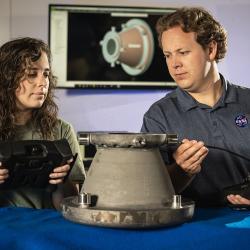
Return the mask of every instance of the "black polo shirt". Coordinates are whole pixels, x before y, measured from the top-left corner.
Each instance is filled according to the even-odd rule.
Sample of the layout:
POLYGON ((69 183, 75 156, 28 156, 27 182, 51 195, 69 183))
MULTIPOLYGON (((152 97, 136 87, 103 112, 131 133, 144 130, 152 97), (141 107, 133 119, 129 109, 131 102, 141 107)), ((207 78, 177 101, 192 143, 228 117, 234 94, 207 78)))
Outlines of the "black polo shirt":
MULTIPOLYGON (((153 133, 177 133, 180 141, 185 138, 199 140, 203 141, 206 145, 223 148, 244 156, 250 160, 250 89, 238 86, 230 83, 224 79, 221 74, 221 78, 223 85, 223 93, 217 104, 212 108, 206 105, 199 103, 186 92, 179 88, 176 89, 157 102, 153 104, 145 114, 141 131, 153 133)), ((250 161, 246 160, 228 152, 216 149, 209 148, 209 152, 202 164, 202 168, 201 172, 197 174, 190 185, 186 189, 183 194, 199 203, 206 204, 218 203, 216 195, 225 187, 243 182, 250 172, 250 161)), ((171 163, 172 159, 170 150, 161 152, 166 163, 171 163)))

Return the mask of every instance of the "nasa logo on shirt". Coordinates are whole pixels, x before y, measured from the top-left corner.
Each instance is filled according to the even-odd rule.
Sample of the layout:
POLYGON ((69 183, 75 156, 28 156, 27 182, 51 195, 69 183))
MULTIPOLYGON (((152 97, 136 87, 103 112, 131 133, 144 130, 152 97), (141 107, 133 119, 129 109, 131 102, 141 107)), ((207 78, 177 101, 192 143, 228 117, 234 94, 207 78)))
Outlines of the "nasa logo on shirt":
POLYGON ((235 119, 235 124, 239 127, 246 127, 248 124, 248 120, 246 115, 244 114, 239 114, 241 115, 237 115, 235 119))

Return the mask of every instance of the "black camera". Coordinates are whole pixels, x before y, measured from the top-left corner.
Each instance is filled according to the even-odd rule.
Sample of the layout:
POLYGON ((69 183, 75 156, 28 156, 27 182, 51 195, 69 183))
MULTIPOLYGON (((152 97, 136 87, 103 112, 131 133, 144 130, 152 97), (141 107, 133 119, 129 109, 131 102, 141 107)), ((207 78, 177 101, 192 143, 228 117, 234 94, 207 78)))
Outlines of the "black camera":
MULTIPOLYGON (((9 169, 9 178, 6 179, 4 183, 0 184, 0 189, 5 189, 14 188, 22 186, 28 186, 40 188, 44 188, 48 186, 49 182, 49 176, 55 167, 61 166, 67 163, 72 157, 74 160, 71 164, 72 167, 77 156, 73 156, 71 149, 67 140, 65 139, 60 140, 51 141, 47 140, 34 140, 12 141, 0 141, 0 160, 2 163, 2 167, 9 169)), ((63 179, 65 180, 68 175, 63 179)))

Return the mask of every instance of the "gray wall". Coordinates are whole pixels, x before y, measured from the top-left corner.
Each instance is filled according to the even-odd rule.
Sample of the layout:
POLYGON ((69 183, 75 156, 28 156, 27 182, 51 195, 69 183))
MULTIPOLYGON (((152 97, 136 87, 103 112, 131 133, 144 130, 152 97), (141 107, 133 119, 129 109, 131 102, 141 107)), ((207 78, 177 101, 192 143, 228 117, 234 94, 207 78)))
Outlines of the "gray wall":
MULTIPOLYGON (((56 92, 61 117, 72 123, 76 130, 101 130, 118 131, 118 130, 135 132, 139 131, 141 125, 143 114, 153 102, 165 95, 166 91, 149 90, 141 91, 132 90, 128 91, 116 90, 74 90, 58 89, 56 92)), ((227 57, 219 65, 220 71, 230 80, 241 85, 250 87, 250 82, 248 78, 248 59, 250 55, 250 32, 249 28, 250 18, 250 0, 209 0, 196 1, 192 0, 187 1, 147 0, 121 0, 118 5, 130 6, 179 7, 184 5, 195 6, 203 6, 212 12, 220 22, 224 25, 228 32, 229 40, 227 57)), ((119 3, 115 0, 70 0, 60 0, 56 1, 46 0, 0 0, 0 45, 12 38, 27 36, 32 36, 48 41, 48 4, 53 3, 76 4, 99 5, 116 5, 119 3)))

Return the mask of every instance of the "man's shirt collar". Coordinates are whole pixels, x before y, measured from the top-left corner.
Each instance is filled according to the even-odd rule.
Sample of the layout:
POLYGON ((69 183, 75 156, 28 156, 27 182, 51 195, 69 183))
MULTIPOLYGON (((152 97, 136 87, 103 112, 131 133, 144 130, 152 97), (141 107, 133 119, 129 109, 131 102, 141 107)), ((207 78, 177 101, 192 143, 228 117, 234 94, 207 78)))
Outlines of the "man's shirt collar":
MULTIPOLYGON (((220 74, 220 78, 222 82, 222 88, 223 86, 222 94, 219 100, 215 106, 212 108, 214 109, 225 106, 226 103, 232 103, 237 101, 237 94, 235 88, 232 88, 230 83, 220 74)), ((176 92, 177 98, 183 111, 185 112, 199 106, 199 107, 204 108, 209 106, 202 104, 199 103, 187 92, 178 87, 177 86, 176 92)))

